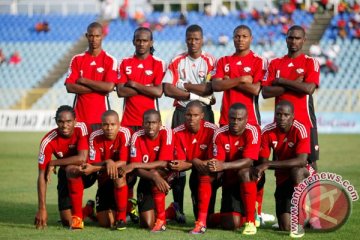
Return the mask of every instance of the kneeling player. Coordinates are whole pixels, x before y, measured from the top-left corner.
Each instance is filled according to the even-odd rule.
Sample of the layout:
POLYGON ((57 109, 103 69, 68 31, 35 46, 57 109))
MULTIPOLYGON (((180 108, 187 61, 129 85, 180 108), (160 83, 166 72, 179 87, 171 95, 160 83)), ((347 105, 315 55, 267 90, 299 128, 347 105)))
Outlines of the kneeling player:
POLYGON ((261 150, 259 155, 259 159, 262 163, 254 169, 254 175, 259 178, 266 169, 275 169, 276 185, 275 197, 276 203, 276 213, 280 230, 286 231, 290 231, 290 214, 291 200, 294 189, 303 179, 309 175, 308 169, 312 170, 307 164, 307 158, 310 151, 310 140, 304 125, 294 119, 294 106, 289 102, 284 100, 277 104, 275 110, 275 122, 266 126, 263 130, 262 135, 261 150), (274 161, 268 161, 272 149, 273 151, 274 161))
POLYGON ((244 214, 245 227, 242 233, 246 235, 251 235, 256 234, 257 230, 255 224, 256 182, 251 177, 250 170, 254 160, 257 160, 260 146, 260 141, 257 127, 247 123, 247 109, 242 103, 235 103, 230 108, 228 116, 229 118, 229 124, 222 127, 217 130, 214 135, 214 141, 213 158, 209 163, 209 168, 211 172, 215 172, 224 171, 221 210, 220 216, 211 216, 213 226, 217 224, 213 221, 220 218, 223 229, 234 229, 239 228, 242 224, 240 213, 244 214))
POLYGON ((46 208, 46 193, 47 185, 50 179, 50 175, 56 166, 59 166, 57 192, 58 190, 58 207, 63 226, 69 226, 73 229, 83 229, 82 212, 82 197, 84 188, 91 186, 96 180, 96 175, 83 176, 72 178, 74 172, 80 172, 88 157, 88 132, 85 124, 80 122, 76 122, 76 117, 73 108, 64 104, 58 108, 56 112, 55 120, 58 127, 50 131, 41 141, 38 162, 39 160, 39 173, 37 182, 38 196, 38 210, 35 217, 35 224, 37 228, 42 228, 46 226, 48 216, 46 208), (56 159, 51 160, 53 154, 56 159))
POLYGON ((169 173, 165 169, 167 166, 169 161, 173 159, 173 154, 172 131, 162 126, 160 114, 157 110, 149 110, 144 113, 143 120, 143 128, 133 134, 131 141, 130 159, 131 163, 142 163, 152 165, 151 169, 138 168, 136 172, 140 179, 139 184, 137 189, 138 205, 140 216, 140 227, 150 228, 152 232, 166 231, 165 201, 165 197, 170 189, 170 186, 168 180, 169 173))

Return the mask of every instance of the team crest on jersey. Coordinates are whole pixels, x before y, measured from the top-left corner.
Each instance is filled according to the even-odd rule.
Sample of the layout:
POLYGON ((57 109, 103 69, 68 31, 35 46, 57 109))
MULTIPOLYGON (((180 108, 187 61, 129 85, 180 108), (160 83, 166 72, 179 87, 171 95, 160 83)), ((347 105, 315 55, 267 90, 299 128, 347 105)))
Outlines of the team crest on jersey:
POLYGON ((96 69, 98 70, 97 71, 100 73, 104 72, 104 68, 100 67, 96 69))
POLYGON ((153 73, 153 71, 151 70, 145 70, 145 74, 148 76, 152 75, 153 73))
POLYGON ((155 146, 153 150, 157 152, 158 150, 159 152, 159 148, 161 147, 157 146, 156 147, 155 146))
POLYGON ((130 149, 130 156, 132 157, 136 157, 136 149, 133 145, 130 149))
POLYGON ((70 145, 68 145, 69 150, 70 149, 72 149, 76 148, 76 145, 72 144, 70 145))
POLYGON ((57 154, 61 159, 63 157, 63 153, 61 152, 57 152, 57 154))
POLYGON ((294 145, 294 143, 293 142, 289 142, 288 145, 291 149, 294 145))
POLYGON ((104 148, 99 148, 102 154, 104 152, 104 148))
POLYGON ((204 79, 206 75, 204 71, 199 71, 199 73, 198 74, 201 79, 204 79))
POLYGON ((244 147, 242 146, 238 147, 239 152, 240 151, 243 151, 244 147))
POLYGON ((247 74, 248 73, 251 71, 251 68, 249 67, 245 67, 244 70, 247 74))
POLYGON ((299 75, 300 74, 304 73, 304 69, 300 68, 296 69, 296 71, 299 75))
POLYGON ((237 146, 239 145, 239 141, 236 141, 234 145, 237 146))
POLYGON ((43 164, 45 159, 45 155, 41 153, 39 153, 38 160, 39 164, 43 164))
POLYGON ((89 154, 89 158, 91 161, 95 160, 96 151, 92 148, 90 148, 89 154))
POLYGON ((207 149, 207 145, 203 144, 201 144, 200 147, 201 150, 203 150, 207 149))

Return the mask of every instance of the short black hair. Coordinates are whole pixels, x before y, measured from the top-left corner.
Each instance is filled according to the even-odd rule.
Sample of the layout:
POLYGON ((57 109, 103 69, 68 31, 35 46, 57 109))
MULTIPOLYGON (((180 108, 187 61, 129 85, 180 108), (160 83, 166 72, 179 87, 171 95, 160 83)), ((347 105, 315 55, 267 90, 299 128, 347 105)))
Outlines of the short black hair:
POLYGON ((250 28, 246 25, 239 25, 234 29, 233 34, 234 35, 236 31, 242 29, 247 30, 250 34, 250 36, 252 36, 252 32, 250 28))
POLYGON ((158 116, 160 122, 161 120, 161 116, 160 112, 154 109, 150 109, 146 111, 145 111, 143 115, 143 121, 147 115, 153 115, 153 114, 158 116))
POLYGON ((305 29, 302 27, 298 25, 292 25, 294 26, 290 27, 287 33, 287 35, 292 31, 297 30, 302 32, 304 37, 305 37, 306 33, 305 34, 305 29))
POLYGON ((91 31, 89 30, 93 28, 98 28, 102 30, 103 28, 103 27, 100 23, 96 22, 92 22, 92 23, 88 25, 87 30, 87 32, 91 31))
POLYGON ((231 110, 237 110, 244 109, 247 113, 247 109, 245 105, 241 103, 237 102, 237 103, 232 104, 229 109, 229 113, 230 111, 231 110))
POLYGON ((188 33, 199 32, 201 33, 201 36, 203 36, 203 29, 201 28, 202 27, 196 24, 194 24, 189 26, 188 26, 186 30, 186 36, 188 33))
POLYGON ((59 117, 62 112, 70 112, 73 116, 75 120, 76 116, 74 109, 71 106, 67 105, 61 105, 57 110, 55 116, 55 120, 58 120, 59 117))
POLYGON ((277 103, 275 109, 281 106, 285 106, 290 108, 292 113, 294 113, 294 107, 293 103, 292 103, 289 101, 285 100, 281 100, 281 101, 277 103))
MULTIPOLYGON (((133 39, 133 43, 135 40, 135 36, 137 32, 142 31, 146 31, 150 33, 150 40, 153 40, 153 34, 151 30, 151 29, 144 27, 138 27, 134 32, 133 39)), ((154 47, 152 45, 150 48, 150 53, 152 56, 155 51, 154 47)))
POLYGON ((106 117, 110 116, 114 116, 118 118, 116 119, 119 119, 119 116, 117 112, 113 110, 109 110, 105 111, 102 115, 102 122, 106 117))
POLYGON ((203 106, 201 102, 198 100, 192 100, 194 101, 190 101, 186 106, 186 112, 189 108, 193 107, 197 107, 202 111, 200 112, 204 112, 203 110, 203 106))

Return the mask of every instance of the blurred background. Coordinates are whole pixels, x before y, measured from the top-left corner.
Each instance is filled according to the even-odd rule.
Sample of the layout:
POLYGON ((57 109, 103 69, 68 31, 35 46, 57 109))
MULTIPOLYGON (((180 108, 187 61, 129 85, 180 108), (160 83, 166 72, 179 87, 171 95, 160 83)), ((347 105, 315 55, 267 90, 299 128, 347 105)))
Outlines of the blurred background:
MULTIPOLYGON (((103 24, 106 35, 102 48, 119 60, 134 53, 132 42, 133 32, 139 26, 152 28, 154 39, 155 55, 168 63, 172 57, 181 52, 186 51, 185 34, 186 27, 191 24, 199 24, 204 30, 204 50, 218 58, 233 53, 232 32, 235 27, 241 24, 247 24, 251 29, 254 37, 252 47, 253 51, 269 60, 287 53, 285 34, 290 26, 297 24, 306 28, 307 40, 304 49, 305 53, 317 58, 321 66, 321 80, 320 87, 314 95, 320 133, 360 133, 360 1, 350 0, 343 1, 337 0, 226 0, 77 0, 0 0, 0 131, 22 131, 47 130, 54 125, 53 117, 58 106, 65 104, 72 105, 75 95, 67 93, 64 84, 71 58, 87 49, 87 41, 84 35, 88 24, 96 20, 103 24)), ((164 96, 159 101, 164 124, 170 126, 173 107, 173 100, 164 96)), ((272 121, 274 100, 264 100, 260 97, 259 101, 263 125, 272 121)), ((111 108, 122 114, 122 102, 114 91, 110 96, 111 108)), ((215 107, 217 119, 220 110, 221 94, 216 94, 217 100, 215 107)))

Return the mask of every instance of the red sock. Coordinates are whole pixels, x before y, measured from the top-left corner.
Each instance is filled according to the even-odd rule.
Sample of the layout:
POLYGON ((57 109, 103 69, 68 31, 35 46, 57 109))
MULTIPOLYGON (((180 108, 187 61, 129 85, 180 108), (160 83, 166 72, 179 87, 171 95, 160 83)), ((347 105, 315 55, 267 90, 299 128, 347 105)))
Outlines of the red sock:
POLYGON ((124 220, 122 221, 126 222, 126 214, 128 198, 128 187, 129 186, 125 185, 121 187, 115 187, 114 190, 115 200, 117 209, 116 216, 116 221, 120 220, 124 220))
MULTIPOLYGON (((129 187, 128 190, 128 199, 133 198, 134 194, 134 187, 129 187)), ((133 206, 132 202, 128 201, 127 202, 127 208, 126 212, 129 213, 130 213, 133 207, 133 206)))
POLYGON ((74 178, 68 178, 68 183, 69 195, 71 200, 72 206, 72 215, 75 216, 79 217, 82 219, 83 219, 82 208, 82 202, 84 187, 82 179, 82 177, 78 177, 74 178))
POLYGON ((206 225, 207 216, 209 204, 212 192, 212 190, 210 176, 199 176, 198 196, 199 201, 198 204, 198 221, 200 221, 206 225))
POLYGON ((255 215, 256 197, 256 193, 257 191, 256 186, 256 182, 252 181, 253 182, 248 182, 240 183, 240 192, 241 198, 243 202, 245 210, 245 216, 247 220, 245 221, 255 223, 255 215))
POLYGON ((157 218, 162 220, 165 221, 166 221, 165 210, 165 193, 161 192, 157 187, 153 187, 152 190, 152 194, 154 201, 156 214, 157 218))
POLYGON ((88 216, 92 215, 93 211, 93 207, 89 206, 91 205, 86 205, 86 206, 82 208, 83 219, 87 218, 88 216))
POLYGON ((175 210, 172 205, 173 204, 170 204, 165 211, 166 219, 173 220, 176 218, 176 214, 175 210))
POLYGON ((257 212, 259 216, 262 212, 262 205, 264 190, 264 188, 261 188, 261 189, 257 191, 256 197, 256 201, 258 205, 257 206, 257 212))

